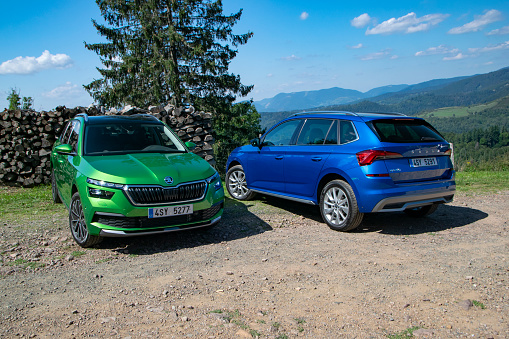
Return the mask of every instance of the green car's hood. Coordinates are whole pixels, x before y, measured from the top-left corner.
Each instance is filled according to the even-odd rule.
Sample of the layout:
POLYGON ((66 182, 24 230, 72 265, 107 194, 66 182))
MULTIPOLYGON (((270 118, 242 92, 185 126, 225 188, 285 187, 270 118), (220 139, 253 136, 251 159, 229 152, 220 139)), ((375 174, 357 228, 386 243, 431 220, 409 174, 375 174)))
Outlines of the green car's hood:
POLYGON ((78 165, 82 173, 88 177, 93 179, 122 184, 155 185, 169 186, 164 182, 164 178, 168 176, 173 177, 173 182, 170 186, 174 186, 180 183, 205 179, 213 175, 215 171, 207 162, 198 156, 192 153, 133 153, 135 154, 99 156, 86 156, 82 158, 82 162, 78 165))

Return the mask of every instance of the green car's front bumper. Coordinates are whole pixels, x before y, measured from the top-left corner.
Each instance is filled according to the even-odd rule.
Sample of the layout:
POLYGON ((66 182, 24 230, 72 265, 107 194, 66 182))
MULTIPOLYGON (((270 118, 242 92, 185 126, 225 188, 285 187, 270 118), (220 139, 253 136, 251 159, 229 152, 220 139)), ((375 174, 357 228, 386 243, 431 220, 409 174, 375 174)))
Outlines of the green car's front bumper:
MULTIPOLYGON (((89 181, 84 185, 86 192, 80 192, 87 226, 90 234, 105 237, 121 237, 163 233, 203 227, 212 226, 220 221, 224 207, 224 191, 218 176, 210 180, 203 180, 198 182, 202 190, 193 196, 184 192, 180 199, 173 197, 170 202, 165 202, 165 198, 155 196, 153 191, 164 192, 168 196, 166 191, 177 188, 157 186, 135 186, 124 185, 120 187, 106 187, 89 181), (184 205, 192 205, 193 213, 173 216, 154 218, 149 218, 149 209, 154 208, 181 206, 184 205), (145 198, 141 198, 133 193, 133 188, 145 192, 145 198)), ((197 185, 193 182, 181 184, 183 192, 190 185, 192 189, 197 185)))

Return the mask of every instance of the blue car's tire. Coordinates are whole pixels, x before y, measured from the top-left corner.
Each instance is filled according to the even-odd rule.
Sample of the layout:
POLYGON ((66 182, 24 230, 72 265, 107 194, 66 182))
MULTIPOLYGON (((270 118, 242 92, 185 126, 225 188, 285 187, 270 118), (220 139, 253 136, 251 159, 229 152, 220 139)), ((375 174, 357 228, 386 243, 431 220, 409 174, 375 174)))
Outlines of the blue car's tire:
POLYGON ((236 165, 229 169, 226 175, 226 187, 229 194, 234 198, 238 200, 249 200, 253 199, 256 193, 251 191, 247 186, 245 175, 242 165, 236 165))
POLYGON ((364 214, 359 211, 355 195, 350 185, 344 181, 340 180, 333 180, 324 186, 321 192, 319 205, 321 214, 323 219, 330 228, 337 231, 350 231, 358 227, 362 221, 364 214))

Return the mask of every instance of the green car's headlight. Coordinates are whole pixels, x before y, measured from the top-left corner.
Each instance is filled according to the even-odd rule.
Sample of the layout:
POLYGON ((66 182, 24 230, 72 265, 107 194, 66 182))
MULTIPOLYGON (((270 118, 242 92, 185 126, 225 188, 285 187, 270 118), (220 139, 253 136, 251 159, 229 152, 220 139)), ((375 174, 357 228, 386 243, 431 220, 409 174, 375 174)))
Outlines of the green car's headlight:
MULTIPOLYGON (((91 187, 88 187, 88 192, 90 197, 98 198, 103 199, 111 199, 115 193, 110 191, 100 189, 91 187)), ((89 178, 87 178, 87 183, 94 185, 103 187, 108 188, 119 189, 123 189, 124 185, 114 183, 106 182, 89 178)))
POLYGON ((87 183, 91 184, 108 188, 123 189, 125 185, 113 183, 107 182, 101 180, 97 180, 89 178, 87 178, 87 183))
POLYGON ((214 183, 214 187, 216 191, 220 189, 222 186, 220 177, 217 171, 214 175, 206 179, 206 180, 208 184, 214 183))

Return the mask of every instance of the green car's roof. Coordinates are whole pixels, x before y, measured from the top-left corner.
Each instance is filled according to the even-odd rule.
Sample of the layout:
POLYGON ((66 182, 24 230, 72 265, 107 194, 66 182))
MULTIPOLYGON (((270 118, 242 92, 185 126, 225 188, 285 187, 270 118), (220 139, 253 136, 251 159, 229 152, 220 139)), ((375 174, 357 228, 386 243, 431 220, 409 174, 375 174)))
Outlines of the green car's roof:
POLYGON ((83 116, 84 120, 85 120, 86 124, 101 124, 118 123, 141 122, 151 122, 157 124, 164 124, 159 120, 151 115, 145 114, 136 114, 134 115, 125 116, 119 115, 93 116, 83 116))

